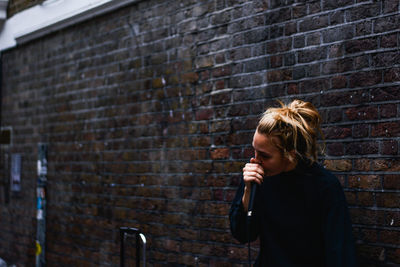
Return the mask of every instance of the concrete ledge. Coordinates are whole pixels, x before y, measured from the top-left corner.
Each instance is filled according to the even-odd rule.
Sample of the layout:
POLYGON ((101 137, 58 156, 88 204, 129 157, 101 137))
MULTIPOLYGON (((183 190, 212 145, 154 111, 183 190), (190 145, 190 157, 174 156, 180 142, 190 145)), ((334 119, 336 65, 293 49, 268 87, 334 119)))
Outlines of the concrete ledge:
POLYGON ((15 46, 43 36, 50 33, 106 13, 139 1, 141 0, 47 0, 41 4, 34 6, 19 13, 8 19, 0 33, 0 51, 11 48, 15 46))

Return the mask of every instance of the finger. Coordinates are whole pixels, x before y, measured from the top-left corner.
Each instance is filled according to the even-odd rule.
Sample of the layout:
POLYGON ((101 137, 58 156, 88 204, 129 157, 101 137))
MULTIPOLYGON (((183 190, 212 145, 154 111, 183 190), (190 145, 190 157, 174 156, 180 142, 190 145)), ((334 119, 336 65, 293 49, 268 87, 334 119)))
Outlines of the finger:
POLYGON ((257 183, 257 184, 261 185, 263 181, 262 178, 255 176, 253 176, 251 182, 257 183))
POLYGON ((255 168, 262 166, 260 164, 254 163, 248 163, 244 166, 246 167, 250 167, 255 168))
POLYGON ((261 165, 257 164, 253 164, 249 163, 243 168, 243 171, 256 171, 262 175, 264 175, 264 171, 261 165))
POLYGON ((251 158, 250 160, 250 164, 251 163, 259 164, 259 161, 255 158, 251 158))
POLYGON ((247 171, 242 174, 246 177, 254 177, 259 179, 263 179, 263 175, 260 174, 260 173, 253 171, 247 171))
POLYGON ((243 172, 243 176, 252 176, 256 177, 260 179, 263 179, 264 178, 264 174, 260 173, 259 171, 247 170, 243 172))
POLYGON ((250 185, 248 184, 255 183, 256 183, 260 185, 262 184, 262 181, 258 179, 255 178, 250 180, 245 181, 245 184, 250 185))
POLYGON ((261 183, 263 180, 264 179, 263 176, 256 172, 245 172, 243 176, 244 177, 244 181, 246 182, 250 182, 254 181, 258 183, 261 183))

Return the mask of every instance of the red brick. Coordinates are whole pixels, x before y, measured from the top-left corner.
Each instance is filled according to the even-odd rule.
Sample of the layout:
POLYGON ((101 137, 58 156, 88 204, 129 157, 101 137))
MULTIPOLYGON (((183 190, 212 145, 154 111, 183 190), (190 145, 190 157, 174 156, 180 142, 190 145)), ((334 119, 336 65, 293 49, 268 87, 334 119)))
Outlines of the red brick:
POLYGON ((281 55, 273 55, 275 56, 271 56, 269 60, 270 60, 271 67, 274 68, 281 67, 283 63, 283 59, 281 55))
POLYGON ((328 128, 324 128, 323 131, 324 135, 327 140, 330 139, 342 139, 351 136, 351 128, 347 127, 326 127, 328 128))
POLYGON ((294 5, 293 8, 292 12, 292 16, 295 18, 299 18, 305 16, 307 13, 307 5, 294 5))
POLYGON ((372 126, 371 136, 375 136, 373 137, 380 136, 386 136, 390 137, 399 136, 400 132, 400 122, 386 122, 382 123, 379 123, 372 126))
POLYGON ((398 174, 394 174, 392 175, 385 175, 383 179, 383 185, 384 189, 389 189, 400 190, 400 175, 398 174))
POLYGON ((281 81, 290 80, 292 79, 292 72, 290 69, 287 69, 283 70, 279 70, 269 71, 267 74, 267 78, 269 82, 277 82, 281 81))
MULTIPOLYGON (((379 46, 387 48, 392 47, 396 47, 397 45, 397 34, 388 34, 381 37, 381 45, 379 46)), ((387 2, 395 2, 393 1, 384 1, 387 2)), ((398 3, 397 4, 398 6, 398 3)))
POLYGON ((328 122, 332 123, 341 121, 342 119, 342 111, 341 109, 333 108, 331 109, 329 109, 323 118, 328 122))
POLYGON ((344 151, 345 147, 344 147, 343 143, 339 142, 334 142, 336 143, 331 143, 326 145, 326 151, 327 155, 333 156, 337 156, 344 155, 344 151))
POLYGON ((329 80, 325 79, 312 79, 314 80, 310 80, 304 81, 299 83, 300 89, 301 92, 303 93, 316 92, 325 91, 329 89, 329 80))
POLYGON ((272 54, 280 52, 289 51, 291 48, 292 43, 292 39, 289 37, 290 38, 285 38, 278 40, 272 40, 267 43, 267 53, 272 54))
POLYGON ((378 46, 377 38, 376 37, 374 38, 368 38, 362 39, 350 40, 345 43, 346 51, 346 53, 354 53, 366 51, 371 50, 376 50, 378 46))
MULTIPOLYGON (((229 106, 227 112, 228 110, 228 115, 233 117, 238 116, 244 116, 249 114, 249 108, 250 108, 249 104, 245 103, 247 104, 236 104, 229 106)), ((225 108, 224 111, 226 111, 225 108)))
POLYGON ((331 78, 332 88, 334 89, 338 89, 346 87, 347 82, 347 78, 344 76, 335 76, 331 78))
POLYGON ((287 88, 287 92, 289 95, 292 94, 297 94, 299 93, 299 89, 298 84, 293 83, 289 83, 291 84, 288 84, 287 88))
POLYGON ((212 72, 212 76, 215 77, 227 76, 231 74, 231 70, 230 66, 223 66, 225 67, 220 67, 213 70, 212 72))
POLYGON ((356 74, 352 74, 349 78, 349 84, 350 88, 358 87, 362 87, 375 85, 381 82, 382 81, 381 72, 382 71, 371 71, 367 72, 357 72, 356 74))
POLYGON ((356 203, 360 206, 367 207, 371 207, 375 205, 375 193, 367 192, 359 192, 357 193, 358 203, 356 203))
POLYGON ((392 82, 399 81, 400 79, 400 68, 390 68, 389 70, 385 70, 383 76, 384 74, 384 82, 392 82))
POLYGON ((357 23, 355 27, 356 29, 356 36, 364 36, 369 34, 372 33, 372 26, 373 22, 364 20, 359 23, 357 23))
POLYGON ((396 227, 400 226, 400 213, 397 211, 393 210, 389 210, 387 211, 386 212, 386 216, 385 225, 388 226, 392 227, 396 227))
POLYGON ((352 169, 352 165, 351 160, 326 160, 324 161, 324 165, 328 170, 335 171, 349 171, 352 169))
POLYGON ((375 160, 371 160, 371 170, 376 171, 384 171, 388 170, 391 165, 391 161, 390 160, 380 159, 373 159, 375 160))
POLYGON ((236 190, 227 190, 227 192, 225 192, 225 200, 229 202, 232 202, 236 194, 236 190))
MULTIPOLYGON (((333 74, 347 72, 353 70, 354 60, 345 58, 346 59, 341 59, 333 60, 326 62, 322 64, 322 72, 325 74, 333 74)), ((341 81, 342 83, 345 81, 341 81)))
POLYGON ((371 63, 373 66, 380 67, 390 67, 396 64, 396 62, 399 62, 400 58, 400 57, 399 53, 395 52, 389 52, 387 53, 380 53, 373 56, 372 59, 371 63))
POLYGON ((229 92, 219 92, 212 95, 212 104, 215 105, 229 104, 231 101, 232 92, 228 91, 229 92))
POLYGON ((370 125, 366 123, 361 123, 363 124, 357 124, 353 125, 352 133, 352 137, 357 138, 368 137, 369 135, 370 125))
POLYGON ((400 206, 400 193, 375 193, 377 194, 376 198, 378 207, 391 208, 396 208, 400 206))
POLYGON ((326 43, 337 42, 335 41, 343 40, 352 39, 354 35, 354 30, 352 25, 346 25, 342 26, 328 29, 323 31, 323 42, 326 43))
POLYGON ((394 86, 390 87, 385 87, 375 88, 371 90, 371 99, 374 101, 382 101, 395 100, 399 100, 400 98, 400 87, 398 86, 394 86))
POLYGON ((400 159, 398 158, 394 158, 391 160, 390 167, 388 170, 389 171, 399 172, 400 170, 400 159))
POLYGON ((204 109, 201 109, 197 111, 196 112, 196 117, 195 115, 196 120, 206 120, 210 119, 213 115, 214 111, 212 110, 214 109, 208 108, 204 109))
POLYGON ((351 120, 370 120, 378 118, 378 108, 373 106, 368 106, 370 107, 365 107, 349 108, 345 111, 345 115, 346 113, 348 119, 351 120))
POLYGON ((381 180, 380 176, 376 175, 356 175, 358 176, 350 175, 348 179, 348 183, 350 188, 369 189, 380 189, 381 187, 381 180))
MULTIPOLYGON (((328 52, 329 58, 333 58, 342 57, 344 54, 344 45, 342 44, 333 44, 329 46, 329 48, 328 52)), ((338 12, 337 14, 339 14, 338 12)))
POLYGON ((383 12, 386 13, 390 13, 398 11, 399 7, 399 3, 395 1, 391 0, 387 0, 383 2, 383 12))
POLYGON ((400 249, 398 248, 387 248, 386 254, 386 258, 388 262, 396 264, 400 264, 400 249))
POLYGON ((372 209, 364 208, 351 208, 350 210, 351 220, 353 224, 372 225, 384 225, 385 223, 385 212, 381 210, 372 209))
POLYGON ((396 117, 397 113, 397 105, 395 104, 384 104, 386 105, 382 105, 379 107, 380 117, 383 118, 392 118, 396 117))
POLYGON ((214 57, 208 56, 204 56, 206 57, 201 57, 197 58, 197 67, 200 68, 205 68, 210 67, 214 65, 213 58, 214 57))
POLYGON ((310 30, 314 30, 328 26, 328 16, 314 16, 304 20, 299 24, 299 28, 301 32, 310 31, 310 30))
POLYGON ((210 151, 211 160, 212 159, 224 159, 229 158, 229 148, 220 148, 210 151))
POLYGON ((368 142, 364 141, 366 142, 355 142, 347 144, 346 145, 345 150, 345 154, 350 155, 362 155, 373 154, 377 154, 379 149, 379 144, 375 142, 368 142))
POLYGON ((226 85, 224 80, 218 80, 220 81, 216 81, 215 84, 215 89, 222 89, 226 88, 226 85))
POLYGON ((398 231, 383 230, 381 231, 380 232, 380 242, 387 244, 391 244, 396 245, 400 239, 400 232, 398 231))
POLYGON ((355 192, 351 192, 347 191, 345 193, 346 200, 348 204, 348 205, 353 206, 357 205, 357 201, 356 200, 357 196, 355 192))
POLYGON ((301 51, 298 54, 298 62, 301 63, 305 63, 323 59, 327 58, 327 49, 324 47, 316 47, 318 48, 313 48, 301 51))
POLYGON ((363 241, 366 242, 376 243, 378 240, 378 231, 375 229, 364 229, 360 232, 362 232, 363 241))
POLYGON ((198 81, 199 77, 200 76, 196 73, 192 73, 194 72, 190 73, 186 73, 181 75, 181 78, 182 82, 187 83, 185 82, 190 83, 196 83, 198 81))
POLYGON ((230 172, 235 173, 241 173, 244 166, 244 164, 242 162, 238 161, 233 161, 231 162, 226 162, 224 165, 224 169, 226 170, 230 170, 230 172))
POLYGON ((362 262, 360 259, 360 264, 361 262, 362 266, 369 267, 376 266, 378 261, 379 262, 384 262, 385 248, 370 245, 366 244, 360 244, 357 249, 360 254, 363 255, 362 262))
MULTIPOLYGON (((361 91, 363 90, 356 90, 358 91, 344 92, 335 92, 323 94, 321 97, 321 103, 325 106, 335 106, 339 103, 344 104, 361 104, 366 102, 364 101, 368 101, 368 95, 363 92, 361 91)), ((341 113, 336 115, 337 116, 341 115, 341 113)))

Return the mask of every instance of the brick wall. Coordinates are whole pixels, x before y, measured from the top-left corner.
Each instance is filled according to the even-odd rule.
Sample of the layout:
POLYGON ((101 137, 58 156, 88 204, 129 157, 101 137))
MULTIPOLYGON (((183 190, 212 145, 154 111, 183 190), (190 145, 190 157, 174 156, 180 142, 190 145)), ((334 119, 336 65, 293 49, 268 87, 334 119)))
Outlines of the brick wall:
POLYGON ((400 100, 399 1, 325 1, 244 1, 240 0, 180 1, 148 0, 69 28, 2 53, 2 80, 1 126, 12 126, 12 145, 0 147, 1 180, 10 179, 8 170, 11 153, 22 154, 22 193, 6 202, 4 193, 0 207, 0 257, 25 267, 34 264, 36 163, 38 142, 43 142, 49 145, 47 256, 48 266, 117 266, 119 262, 119 226, 129 226, 141 228, 149 240, 148 261, 150 266, 168 265, 175 266, 237 266, 246 262, 247 250, 230 236, 227 216, 229 207, 240 178, 240 170, 252 154, 251 139, 259 114, 277 99, 287 100, 299 98, 314 102, 323 116, 327 146, 324 164, 336 173, 345 188, 362 266, 400 264, 399 107, 400 100))
POLYGON ((44 2, 44 0, 9 0, 7 10, 7 16, 10 17, 16 14, 17 13, 22 11, 37 4, 44 2))

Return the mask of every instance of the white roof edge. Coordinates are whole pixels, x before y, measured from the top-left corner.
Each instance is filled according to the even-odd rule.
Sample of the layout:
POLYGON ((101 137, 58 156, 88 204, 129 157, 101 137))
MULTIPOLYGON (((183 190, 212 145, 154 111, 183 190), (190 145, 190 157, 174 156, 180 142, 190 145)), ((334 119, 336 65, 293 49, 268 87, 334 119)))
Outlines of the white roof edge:
POLYGON ((48 0, 42 3, 18 13, 6 21, 0 33, 0 51, 14 47, 18 44, 22 44, 63 28, 79 23, 86 20, 112 11, 132 3, 138 2, 141 0, 48 0))

